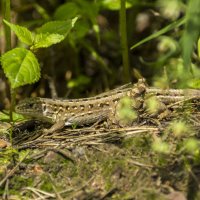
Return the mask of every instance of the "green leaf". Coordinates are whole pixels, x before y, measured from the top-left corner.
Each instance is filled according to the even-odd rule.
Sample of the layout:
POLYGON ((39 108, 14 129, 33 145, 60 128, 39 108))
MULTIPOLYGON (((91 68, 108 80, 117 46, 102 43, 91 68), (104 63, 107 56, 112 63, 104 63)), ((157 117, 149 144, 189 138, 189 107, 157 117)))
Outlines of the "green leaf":
POLYGON ((34 43, 31 48, 31 50, 33 50, 39 48, 45 48, 57 43, 58 43, 65 39, 65 38, 73 27, 78 19, 78 17, 74 17, 76 18, 70 20, 64 21, 55 21, 49 22, 37 29, 38 34, 36 34, 34 41, 34 43))
POLYGON ((37 3, 32 3, 32 5, 35 9, 40 15, 43 19, 48 20, 50 20, 50 17, 47 11, 48 10, 46 10, 41 6, 37 3))
POLYGON ((7 22, 9 21, 3 20, 5 24, 9 26, 10 27, 12 31, 14 31, 20 41, 28 45, 31 45, 33 42, 33 38, 34 38, 32 34, 27 28, 17 25, 7 22))
POLYGON ((58 34, 62 35, 66 37, 69 32, 74 26, 76 22, 78 19, 78 17, 76 17, 70 20, 62 21, 52 21, 45 24, 39 28, 37 30, 38 33, 43 33, 58 34))
POLYGON ((73 42, 77 42, 80 38, 81 39, 89 32, 90 28, 89 22, 85 20, 81 20, 83 19, 79 20, 78 20, 75 25, 73 30, 73 34, 71 34, 69 35, 69 39, 75 41, 73 42))
POLYGON ((67 85, 68 88, 72 88, 86 85, 90 83, 91 79, 89 77, 82 75, 79 76, 75 79, 70 80, 67 85))
POLYGON ((194 44, 197 40, 199 36, 200 32, 200 1, 198 0, 190 0, 189 2, 188 0, 188 5, 186 15, 186 23, 184 33, 182 39, 183 51, 183 55, 184 65, 189 68, 191 63, 191 57, 194 46, 194 44))
MULTIPOLYGON (((102 6, 107 9, 112 10, 119 10, 120 8, 120 0, 103 0, 102 2, 102 6)), ((126 8, 130 8, 132 6, 131 3, 127 2, 126 3, 126 8)))
POLYGON ((99 7, 98 3, 94 2, 90 2, 81 0, 76 0, 77 3, 80 7, 80 13, 82 17, 83 15, 83 17, 88 19, 93 23, 91 24, 95 24, 97 20, 97 18, 99 11, 99 7), (88 9, 89 8, 91 9, 88 9))
POLYGON ((200 79, 190 79, 188 82, 188 86, 192 87, 190 88, 200 89, 200 79))
POLYGON ((80 13, 81 16, 86 19, 92 23, 92 28, 96 34, 97 40, 99 44, 100 42, 100 38, 99 33, 100 29, 98 24, 97 22, 97 18, 99 11, 99 4, 96 2, 91 2, 80 0, 76 0, 77 4, 79 5, 81 10, 80 13), (89 8, 91 9, 88 9, 89 8))
POLYGON ((46 48, 54 44, 61 42, 63 40, 64 40, 65 37, 63 35, 57 34, 51 34, 45 33, 47 34, 39 33, 41 34, 36 34, 34 42, 34 43, 33 47, 32 45, 30 49, 32 50, 40 48, 46 48))
POLYGON ((199 37, 197 44, 198 54, 199 59, 200 57, 200 39, 199 37))
POLYGON ((151 40, 156 38, 161 35, 162 35, 171 30, 184 24, 185 22, 185 18, 182 18, 168 25, 155 33, 154 33, 151 35, 142 40, 134 45, 130 48, 131 50, 151 40))
POLYGON ((39 80, 40 76, 40 69, 39 64, 34 54, 30 51, 26 49, 22 48, 16 48, 9 51, 2 55, 2 59, 1 60, 3 69, 6 76, 9 80, 13 89, 24 85, 33 83, 39 80))
POLYGON ((58 20, 66 20, 74 18, 80 11, 78 7, 75 3, 71 2, 70 3, 66 3, 62 5, 57 8, 54 14, 54 18, 58 20))
MULTIPOLYGON (((4 113, 2 112, 0 112, 0 119, 1 121, 5 121, 10 122, 10 118, 9 111, 4 111, 4 113)), ((12 115, 14 121, 20 121, 24 119, 23 115, 13 112, 12 113, 13 117, 12 115)))

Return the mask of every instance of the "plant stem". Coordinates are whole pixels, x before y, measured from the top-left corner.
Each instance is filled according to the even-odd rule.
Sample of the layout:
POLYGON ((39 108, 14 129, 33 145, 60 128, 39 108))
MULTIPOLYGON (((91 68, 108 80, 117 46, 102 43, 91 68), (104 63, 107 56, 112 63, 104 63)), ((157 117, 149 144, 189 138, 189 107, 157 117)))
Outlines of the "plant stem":
MULTIPOLYGON (((10 0, 3 0, 3 4, 2 8, 4 16, 4 20, 5 19, 10 22, 10 0)), ((6 51, 10 50, 11 48, 11 31, 9 27, 4 23, 3 22, 4 26, 5 35, 6 43, 6 51)))
POLYGON ((126 0, 121 0, 120 17, 120 29, 121 45, 122 54, 123 66, 124 82, 129 82, 130 80, 130 71, 129 60, 128 49, 127 38, 126 21, 126 10, 125 3, 126 5, 126 0))
MULTIPOLYGON (((11 13, 10 6, 10 0, 3 0, 3 4, 2 8, 3 6, 4 19, 8 21, 9 23, 10 21, 10 17, 11 19, 10 14, 11 13)), ((6 41, 6 51, 9 51, 11 48, 11 30, 8 26, 4 24, 5 37, 6 41)), ((10 93, 11 98, 10 115, 10 119, 11 123, 13 121, 12 112, 14 111, 15 103, 15 90, 11 88, 10 93)))
POLYGON ((16 102, 16 97, 15 99, 16 95, 16 90, 11 88, 10 90, 11 98, 10 114, 10 121, 13 121, 12 113, 14 110, 16 102))

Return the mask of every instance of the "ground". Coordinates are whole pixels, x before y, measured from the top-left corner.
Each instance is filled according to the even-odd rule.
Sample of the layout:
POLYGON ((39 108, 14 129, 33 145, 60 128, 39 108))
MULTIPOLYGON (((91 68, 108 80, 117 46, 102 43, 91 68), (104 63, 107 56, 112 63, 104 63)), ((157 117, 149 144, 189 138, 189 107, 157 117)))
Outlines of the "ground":
POLYGON ((114 128, 109 130, 103 127, 89 127, 74 129, 69 128, 51 136, 39 137, 29 143, 15 145, 16 150, 2 149, 2 153, 12 154, 8 163, 1 166, 1 194, 4 199, 7 194, 10 199, 76 199, 80 200, 91 199, 134 199, 138 200, 153 199, 166 200, 170 199, 174 200, 195 199, 200 199, 200 194, 198 190, 199 180, 199 174, 198 161, 191 156, 178 150, 180 142, 186 138, 177 138, 172 136, 165 138, 165 142, 170 143, 170 152, 160 153, 156 152, 152 147, 153 143, 157 140, 163 139, 162 132, 157 127, 140 126, 142 127, 114 128), (10 170, 13 170, 12 174, 10 170))

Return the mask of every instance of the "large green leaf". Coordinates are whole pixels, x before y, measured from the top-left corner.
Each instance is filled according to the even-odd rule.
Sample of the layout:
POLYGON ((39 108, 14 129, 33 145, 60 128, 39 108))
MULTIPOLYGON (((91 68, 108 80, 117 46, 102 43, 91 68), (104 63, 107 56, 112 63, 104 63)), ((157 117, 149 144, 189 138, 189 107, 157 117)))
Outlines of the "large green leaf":
POLYGON ((34 37, 30 31, 26 28, 21 26, 10 23, 8 21, 4 20, 3 19, 4 23, 5 23, 10 27, 12 31, 14 31, 20 41, 28 45, 31 45, 33 43, 34 37))
POLYGON ((60 21, 52 21, 47 23, 43 25, 39 28, 37 30, 38 33, 47 33, 58 34, 62 35, 66 37, 69 32, 74 26, 78 18, 79 17, 76 17, 70 20, 60 21))
POLYGON ((3 69, 6 76, 9 80, 12 88, 16 88, 24 85, 33 83, 39 80, 40 76, 40 69, 39 64, 36 58, 32 52, 26 49, 22 48, 15 48, 3 54, 1 60, 3 69))
POLYGON ((34 44, 35 45, 31 46, 31 50, 32 50, 40 48, 46 48, 54 44, 61 42, 63 40, 64 40, 65 37, 63 35, 57 34, 39 33, 41 34, 36 34, 34 42, 34 44))
POLYGON ((191 0, 187 2, 189 3, 188 4, 186 16, 186 23, 184 32, 182 40, 183 48, 183 57, 184 63, 186 67, 190 67, 192 51, 193 51, 194 45, 198 38, 200 33, 200 1, 198 0, 191 0))
POLYGON ((170 24, 158 31, 149 36, 137 43, 131 47, 131 50, 147 42, 160 36, 161 35, 162 35, 171 30, 184 24, 185 22, 185 18, 182 18, 170 24))

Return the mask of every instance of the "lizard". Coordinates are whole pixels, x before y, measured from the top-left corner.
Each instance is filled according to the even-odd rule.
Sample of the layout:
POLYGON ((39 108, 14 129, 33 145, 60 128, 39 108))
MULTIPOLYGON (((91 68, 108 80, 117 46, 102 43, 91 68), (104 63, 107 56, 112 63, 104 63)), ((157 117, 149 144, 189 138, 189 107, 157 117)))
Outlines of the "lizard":
POLYGON ((144 79, 140 79, 137 83, 130 87, 130 84, 125 85, 113 90, 101 94, 93 97, 77 99, 55 99, 35 97, 36 98, 28 98, 21 101, 15 108, 16 112, 20 114, 49 122, 53 124, 62 124, 60 126, 70 126, 74 124, 79 125, 91 124, 99 121, 99 122, 107 119, 113 114, 114 110, 113 108, 116 106, 120 99, 126 96, 133 98, 141 97, 142 94, 145 93, 146 85, 144 79))
POLYGON ((155 96, 160 102, 166 106, 171 106, 171 104, 187 100, 196 99, 200 99, 200 90, 188 89, 168 89, 164 90, 152 87, 148 87, 144 79, 139 79, 138 83, 131 85, 130 84, 122 86, 118 88, 93 97, 78 99, 55 99, 35 97, 36 98, 28 98, 21 101, 16 107, 16 112, 25 115, 46 121, 47 121, 53 124, 61 124, 61 126, 81 125, 90 124, 100 121, 106 120, 110 118, 115 118, 116 107, 119 103, 120 99, 127 96, 135 100, 134 107, 137 110, 143 106, 145 96, 147 98, 155 96))

